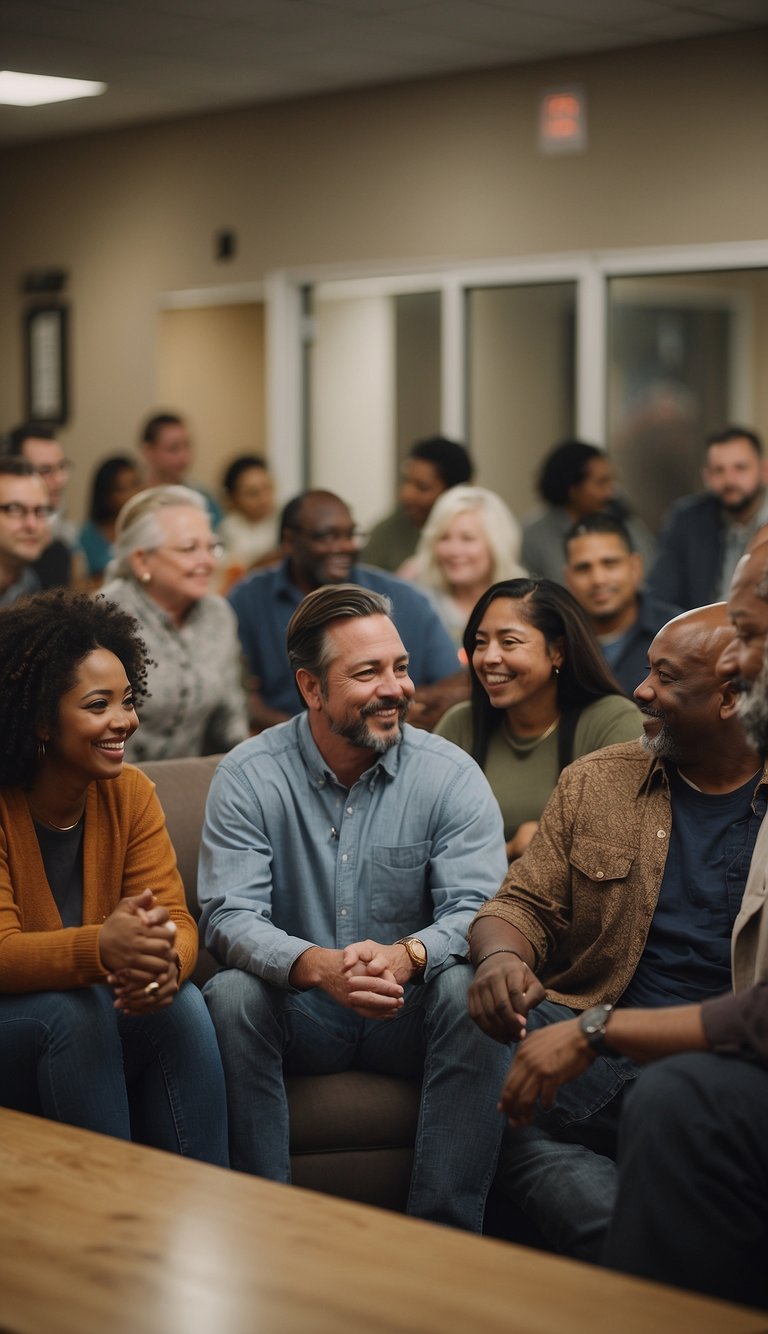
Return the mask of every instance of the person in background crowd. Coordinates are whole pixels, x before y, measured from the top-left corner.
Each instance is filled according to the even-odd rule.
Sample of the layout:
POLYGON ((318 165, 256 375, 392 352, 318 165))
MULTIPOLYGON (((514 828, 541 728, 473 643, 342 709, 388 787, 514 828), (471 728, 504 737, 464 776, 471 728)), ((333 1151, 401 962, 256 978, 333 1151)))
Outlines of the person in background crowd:
POLYGON ((518 522, 501 498, 492 491, 472 486, 455 486, 443 493, 435 503, 423 528, 414 559, 403 567, 402 575, 413 580, 429 594, 455 645, 461 646, 467 621, 472 610, 482 593, 493 583, 521 576, 525 573, 519 563, 521 532, 518 522))
POLYGON ((248 735, 246 704, 235 616, 224 599, 208 592, 221 549, 213 534, 202 496, 186 487, 164 486, 141 491, 126 503, 117 518, 114 551, 103 593, 135 617, 154 663, 149 673, 148 695, 140 704, 141 734, 131 743, 130 754, 133 759, 158 759, 214 753, 228 750, 248 735))
POLYGON ((567 532, 565 540, 565 583, 589 619, 608 666, 629 697, 646 674, 648 648, 659 628, 681 612, 681 608, 660 600, 643 591, 643 563, 641 555, 634 550, 631 537, 622 521, 606 513, 596 512, 581 519, 567 532))
POLYGON ((192 463, 192 444, 189 430, 183 418, 177 414, 163 411, 148 418, 141 431, 140 446, 145 462, 144 487, 154 487, 164 485, 184 485, 199 493, 204 499, 212 527, 216 530, 222 518, 222 511, 213 495, 200 485, 188 480, 186 475, 192 463))
POLYGON ((472 755, 485 773, 502 811, 509 860, 520 856, 535 833, 538 821, 562 769, 580 755, 641 736, 641 718, 636 706, 624 697, 604 661, 584 613, 566 589, 550 581, 520 578, 495 584, 480 599, 470 617, 463 640, 471 678, 471 702, 458 704, 448 712, 434 730, 472 755))
POLYGON ((281 519, 281 537, 286 558, 280 565, 248 575, 233 588, 228 597, 237 615, 241 641, 253 681, 251 700, 253 728, 262 729, 286 720, 300 710, 301 702, 285 651, 285 635, 289 620, 305 595, 325 584, 354 583, 391 597, 396 625, 409 646, 411 675, 417 687, 414 721, 429 727, 453 701, 466 695, 467 677, 460 667, 456 650, 426 595, 408 583, 356 561, 357 554, 365 545, 365 537, 357 529, 348 506, 338 497, 326 491, 308 491, 296 497, 285 506, 281 519))
POLYGON ((569 527, 587 515, 601 511, 614 513, 623 518, 631 534, 634 547, 642 553, 647 562, 654 552, 654 539, 642 521, 622 514, 623 507, 616 497, 616 483, 611 463, 604 450, 579 440, 570 440, 557 445, 544 459, 538 479, 538 491, 547 508, 544 513, 529 519, 523 524, 522 562, 532 576, 546 578, 562 584, 564 580, 563 542, 569 527))
POLYGON ((436 436, 418 442, 412 447, 402 466, 402 479, 399 491, 399 506, 394 512, 374 526, 369 537, 365 553, 366 563, 399 574, 400 566, 414 554, 421 531, 437 498, 450 487, 468 483, 472 480, 473 466, 467 451, 463 445, 441 436, 436 436))
POLYGON ((669 599, 687 609, 726 598, 735 567, 760 529, 768 522, 768 495, 766 491, 766 469, 761 438, 752 430, 739 426, 731 426, 709 436, 706 445, 706 458, 703 475, 706 492, 682 498, 672 507, 662 527, 656 558, 648 577, 648 588, 652 595, 669 599))
POLYGON ((264 459, 257 455, 241 455, 232 461, 227 468, 223 480, 229 508, 219 526, 219 535, 224 545, 227 580, 230 584, 255 566, 280 559, 280 552, 278 542, 278 516, 275 509, 274 484, 264 459))
POLYGON ((71 461, 67 459, 52 427, 45 423, 28 421, 12 429, 7 436, 6 448, 11 457, 26 459, 44 480, 53 514, 47 526, 47 542, 33 565, 41 588, 67 586, 73 583, 77 574, 73 554, 77 547, 77 528, 65 515, 64 506, 66 485, 73 467, 71 461))
POLYGON ((222 1165, 228 1162, 224 1079, 214 1033, 199 991, 188 981, 197 957, 197 928, 185 905, 183 887, 153 785, 141 772, 123 763, 126 742, 138 725, 134 702, 145 691, 147 655, 131 618, 104 600, 58 590, 30 597, 0 612, 0 729, 4 738, 0 763, 0 1105, 222 1165))
POLYGON ((49 524, 53 512, 45 483, 30 463, 20 458, 0 457, 0 607, 8 606, 21 597, 39 591, 40 583, 35 568, 40 553, 49 541, 49 524))
POLYGON ((137 463, 128 456, 114 456, 103 460, 94 473, 87 521, 80 530, 79 545, 84 555, 89 578, 100 582, 112 554, 117 516, 124 504, 142 488, 137 463))

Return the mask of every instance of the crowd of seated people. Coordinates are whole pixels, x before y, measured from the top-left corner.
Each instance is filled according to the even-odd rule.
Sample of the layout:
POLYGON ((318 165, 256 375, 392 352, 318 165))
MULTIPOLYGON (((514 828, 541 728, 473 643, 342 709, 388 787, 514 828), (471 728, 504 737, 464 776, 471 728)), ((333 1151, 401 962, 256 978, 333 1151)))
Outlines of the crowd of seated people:
POLYGON ((0 767, 0 1103, 285 1182, 290 1179, 285 1075, 374 1069, 422 1080, 408 1213, 480 1233, 491 1183, 539 1239, 561 1254, 767 1307, 768 1157, 761 1129, 768 1093, 768 932, 765 925, 768 781, 768 549, 761 441, 739 426, 707 442, 707 495, 677 506, 646 590, 639 523, 618 510, 606 455, 576 440, 556 447, 541 470, 548 514, 526 527, 519 567, 519 525, 501 497, 470 484, 472 465, 464 448, 438 437, 415 446, 405 468, 401 510, 379 526, 372 548, 340 496, 314 489, 289 500, 276 523, 272 482, 260 455, 237 456, 226 471, 227 519, 207 491, 189 482, 190 430, 177 413, 157 413, 141 428, 140 455, 106 458, 94 474, 92 506, 80 546, 63 509, 68 460, 44 423, 16 429, 0 462, 0 709, 7 743, 0 767), (220 968, 200 992, 189 980, 198 944, 152 783, 126 762, 220 753, 201 836, 201 936, 220 968), (707 604, 683 613, 653 590, 676 590, 672 558, 691 564, 694 536, 711 547, 707 604), (222 596, 220 554, 228 536, 231 566, 253 567, 222 596), (393 573, 367 558, 389 542, 393 573))

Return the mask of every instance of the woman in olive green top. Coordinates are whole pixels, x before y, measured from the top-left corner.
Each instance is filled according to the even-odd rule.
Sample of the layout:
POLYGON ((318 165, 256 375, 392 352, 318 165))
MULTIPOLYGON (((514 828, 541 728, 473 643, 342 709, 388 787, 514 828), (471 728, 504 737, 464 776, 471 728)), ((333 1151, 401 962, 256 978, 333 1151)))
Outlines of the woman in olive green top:
POLYGON ((516 579, 495 584, 480 598, 468 621, 463 641, 471 675, 471 700, 449 710, 434 730, 472 755, 484 770, 502 811, 509 859, 520 855, 530 840, 562 768, 580 755, 641 736, 640 711, 623 693, 609 670, 585 614, 568 591, 550 580, 516 579))

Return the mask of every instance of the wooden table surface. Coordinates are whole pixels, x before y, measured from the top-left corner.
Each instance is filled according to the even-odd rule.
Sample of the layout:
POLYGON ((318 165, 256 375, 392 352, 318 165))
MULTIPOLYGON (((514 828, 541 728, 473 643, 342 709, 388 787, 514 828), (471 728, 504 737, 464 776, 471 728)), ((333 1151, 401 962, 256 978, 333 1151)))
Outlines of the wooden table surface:
POLYGON ((0 1109, 0 1329, 5 1334, 236 1334, 476 1334, 695 1334, 768 1334, 767 1316, 483 1238, 474 1237, 295 1188, 284 1187, 0 1109))

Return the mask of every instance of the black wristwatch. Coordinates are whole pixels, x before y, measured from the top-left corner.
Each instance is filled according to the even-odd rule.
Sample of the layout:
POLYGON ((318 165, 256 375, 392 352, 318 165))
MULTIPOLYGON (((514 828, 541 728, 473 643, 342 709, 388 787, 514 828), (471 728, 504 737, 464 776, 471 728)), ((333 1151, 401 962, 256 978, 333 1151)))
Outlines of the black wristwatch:
POLYGON ((604 1003, 589 1008, 579 1016, 579 1026, 586 1039, 590 1049, 598 1055, 607 1055, 616 1054, 609 1045, 607 1039, 607 1024, 614 1007, 610 1004, 604 1003))

